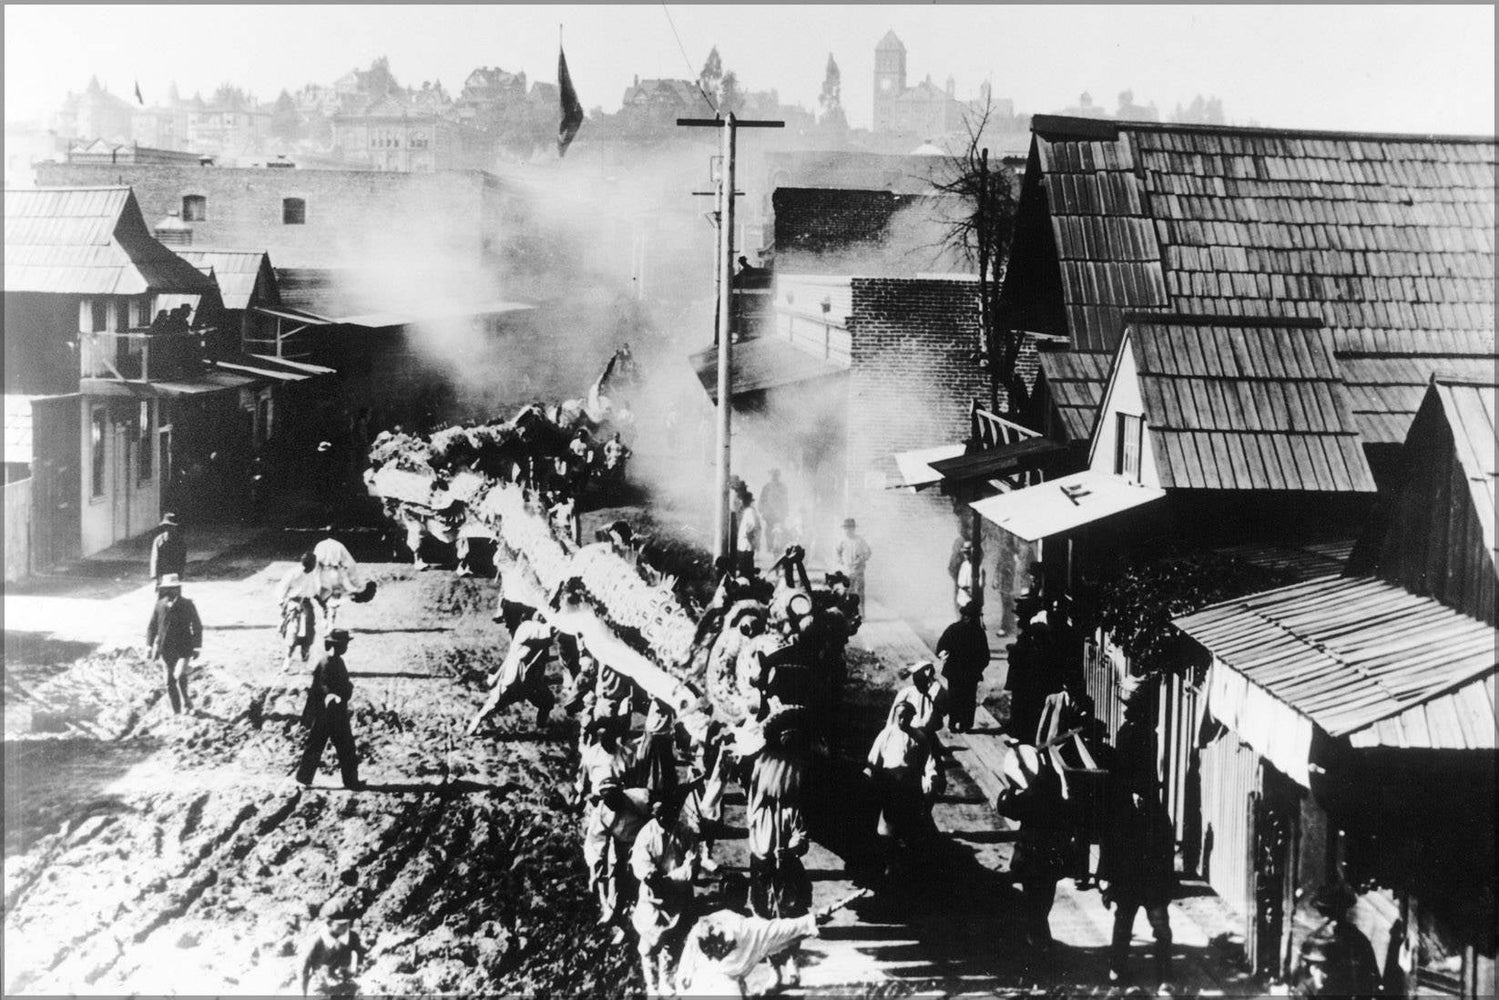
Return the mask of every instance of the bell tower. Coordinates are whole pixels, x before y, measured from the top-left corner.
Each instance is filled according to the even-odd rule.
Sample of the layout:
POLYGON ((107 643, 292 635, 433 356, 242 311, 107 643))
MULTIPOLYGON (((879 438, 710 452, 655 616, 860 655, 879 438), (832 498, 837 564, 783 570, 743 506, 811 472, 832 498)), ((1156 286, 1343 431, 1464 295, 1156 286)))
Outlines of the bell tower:
POLYGON ((895 127, 895 101, 906 89, 906 48, 891 29, 875 47, 873 131, 892 131, 895 127))

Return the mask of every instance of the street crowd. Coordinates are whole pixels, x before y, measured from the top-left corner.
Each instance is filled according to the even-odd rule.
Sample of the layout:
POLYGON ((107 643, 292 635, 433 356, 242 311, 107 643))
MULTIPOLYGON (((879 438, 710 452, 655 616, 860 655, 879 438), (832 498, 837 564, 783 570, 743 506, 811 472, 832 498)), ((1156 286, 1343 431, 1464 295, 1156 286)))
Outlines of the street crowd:
MULTIPOLYGON (((798 949, 837 909, 870 892, 897 892, 915 878, 939 835, 932 816, 955 756, 942 737, 973 732, 979 684, 992 656, 982 617, 985 579, 970 541, 957 540, 949 563, 955 619, 936 643, 936 659, 910 663, 867 752, 859 749, 882 856, 867 889, 815 911, 805 859, 812 843, 807 800, 819 756, 850 746, 843 728, 847 644, 863 623, 871 548, 850 517, 832 554, 835 564, 814 587, 801 546, 786 543, 786 487, 774 471, 758 500, 742 480, 731 480, 733 551, 714 565, 712 596, 700 610, 694 646, 707 710, 672 707, 591 648, 571 613, 588 599, 576 581, 542 594, 500 544, 478 548, 452 510, 407 513, 388 504, 387 513, 404 520, 410 557, 423 569, 435 563, 431 541, 450 543, 460 572, 494 574, 501 586, 493 620, 508 632, 508 651, 485 679, 486 697, 466 727, 468 738, 481 739, 497 716, 512 705, 531 704, 538 733, 548 733, 556 708, 577 719, 577 778, 569 794, 579 812, 583 860, 602 924, 618 943, 633 937, 648 995, 746 996, 751 972, 768 960, 777 988, 799 985, 798 949), (717 870, 712 844, 726 836, 722 805, 731 784, 743 791, 749 850, 748 883, 739 908, 706 905, 717 870)), ((1061 879, 1098 887, 1115 914, 1108 977, 1115 988, 1130 982, 1128 961, 1135 918, 1144 909, 1155 940, 1153 979, 1162 994, 1172 993, 1170 903, 1175 888, 1174 833, 1156 778, 1151 685, 1137 678, 1125 679, 1123 723, 1110 741, 1082 682, 1080 638, 1065 602, 1045 595, 1035 566, 1030 584, 1013 601, 1020 632, 1008 652, 1005 789, 994 806, 1020 826, 1009 877, 1019 887, 1017 917, 1025 943, 1037 955, 1053 948, 1048 918, 1061 879)), ((337 624, 343 600, 370 601, 377 590, 330 529, 277 584, 284 671, 309 663, 318 634, 324 647, 311 669, 303 718, 307 738, 293 771, 296 782, 309 787, 331 741, 345 788, 363 789, 351 724, 350 633, 337 624)), ((629 447, 619 429, 598 439, 584 428, 557 438, 557 414, 538 409, 530 441, 550 440, 550 449, 521 448, 501 473, 572 547, 582 545, 578 505, 587 490, 610 497, 622 488, 629 447)), ((173 712, 191 711, 187 670, 202 646, 203 622, 181 588, 187 553, 181 525, 168 513, 153 543, 150 570, 158 593, 146 633, 150 657, 161 664, 173 712)), ((1303 948, 1298 990, 1305 995, 1360 994, 1362 967, 1348 951, 1337 892, 1327 893, 1326 922, 1303 948)), ((364 956, 354 913, 339 911, 317 921, 301 953, 301 985, 347 990, 364 956)), ((612 551, 649 574, 630 524, 618 520, 599 534, 612 551)))

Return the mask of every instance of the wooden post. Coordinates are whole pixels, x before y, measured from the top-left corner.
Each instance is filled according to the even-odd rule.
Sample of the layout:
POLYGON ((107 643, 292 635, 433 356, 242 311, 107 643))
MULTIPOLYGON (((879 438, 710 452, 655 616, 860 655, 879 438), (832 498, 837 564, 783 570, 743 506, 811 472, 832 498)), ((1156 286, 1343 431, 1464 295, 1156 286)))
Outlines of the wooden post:
POLYGON ((728 491, 731 451, 731 399, 730 385, 732 342, 731 320, 733 275, 734 179, 737 129, 741 127, 784 127, 782 121, 740 121, 731 113, 712 119, 677 119, 678 126, 723 128, 723 164, 718 189, 719 207, 718 280, 717 388, 717 458, 714 481, 716 499, 714 528, 716 557, 730 556, 733 549, 728 491))
POLYGON ((734 183, 736 143, 736 119, 732 112, 726 116, 723 131, 723 162, 719 187, 720 211, 719 231, 717 396, 718 406, 716 463, 714 483, 716 501, 714 531, 717 556, 733 555, 734 547, 728 490, 731 455, 731 421, 732 399, 730 388, 732 344, 732 292, 734 237, 734 183))

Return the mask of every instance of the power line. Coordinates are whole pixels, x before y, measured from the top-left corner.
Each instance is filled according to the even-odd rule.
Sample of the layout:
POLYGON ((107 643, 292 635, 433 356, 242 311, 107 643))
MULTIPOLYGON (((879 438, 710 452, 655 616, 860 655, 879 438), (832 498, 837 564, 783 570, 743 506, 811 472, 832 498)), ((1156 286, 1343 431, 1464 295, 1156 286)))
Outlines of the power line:
MULTIPOLYGON (((684 58, 684 62, 690 74, 692 73, 691 59, 687 54, 670 14, 667 5, 664 1, 661 5, 680 50, 684 58)), ((714 114, 718 115, 718 109, 703 87, 700 81, 697 77, 690 76, 694 81, 699 92, 714 114)))

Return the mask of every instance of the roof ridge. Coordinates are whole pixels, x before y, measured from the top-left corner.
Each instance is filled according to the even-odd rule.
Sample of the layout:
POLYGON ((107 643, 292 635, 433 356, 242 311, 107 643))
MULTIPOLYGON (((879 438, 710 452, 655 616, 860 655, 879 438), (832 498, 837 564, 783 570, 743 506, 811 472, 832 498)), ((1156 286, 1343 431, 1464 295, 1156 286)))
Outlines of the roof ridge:
POLYGON ((1463 134, 1366 132, 1330 129, 1298 129, 1281 127, 1196 124, 1082 118, 1063 115, 1036 114, 1032 118, 1032 133, 1048 132, 1057 133, 1059 139, 1071 132, 1079 138, 1092 139, 1103 138, 1103 133, 1112 131, 1116 140, 1119 133, 1138 131, 1297 138, 1331 138, 1358 141, 1405 142, 1441 142, 1479 144, 1495 144, 1499 139, 1494 135, 1463 134))
POLYGON ((1290 328, 1315 330, 1325 328, 1326 324, 1320 317, 1292 317, 1235 316, 1227 314, 1169 313, 1146 311, 1126 310, 1122 312, 1122 321, 1127 324, 1152 325, 1207 325, 1248 328, 1290 328))

